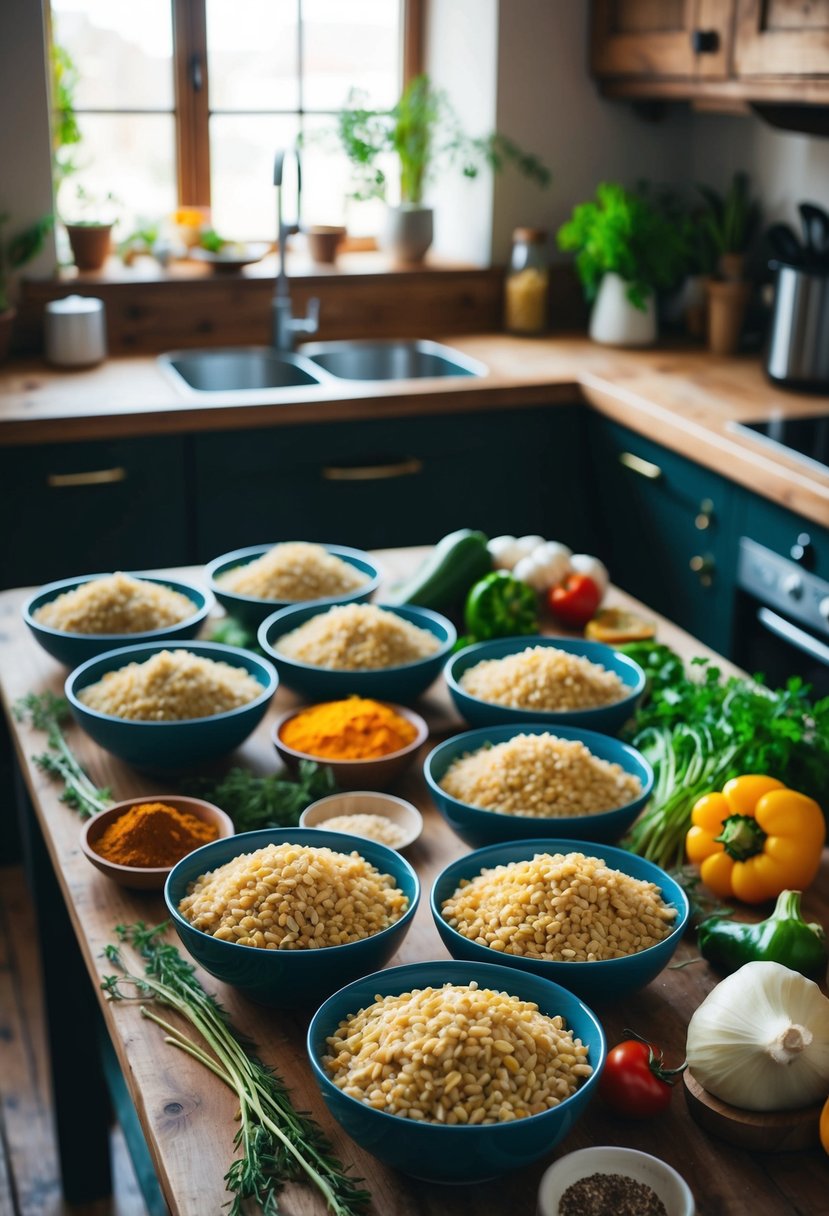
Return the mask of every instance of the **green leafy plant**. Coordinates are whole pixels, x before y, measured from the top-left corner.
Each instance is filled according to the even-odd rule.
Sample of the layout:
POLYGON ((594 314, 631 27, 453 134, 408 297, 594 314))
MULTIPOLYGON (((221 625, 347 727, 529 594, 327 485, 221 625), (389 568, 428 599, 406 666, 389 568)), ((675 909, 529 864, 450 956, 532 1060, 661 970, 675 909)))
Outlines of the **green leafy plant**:
POLYGON ((363 103, 364 95, 358 90, 353 90, 338 117, 338 137, 355 170, 353 196, 358 199, 385 198, 387 185, 386 173, 377 162, 383 154, 392 153, 398 157, 400 169, 400 195, 403 205, 421 205, 428 177, 440 163, 459 164, 464 177, 475 178, 485 164, 497 172, 510 165, 541 186, 547 186, 551 173, 539 158, 522 150, 516 143, 498 132, 476 138, 465 135, 446 94, 424 74, 411 79, 395 106, 387 110, 368 109, 363 103))
POLYGON ((52 215, 45 216, 6 240, 4 230, 10 218, 7 212, 0 212, 0 314, 10 308, 9 285, 9 276, 11 272, 20 268, 35 257, 43 248, 46 237, 53 225, 54 220, 52 215))
POLYGON ((51 45, 51 57, 53 88, 52 95, 52 151, 53 177, 56 194, 65 179, 79 170, 71 150, 83 140, 75 110, 75 93, 79 80, 78 70, 69 52, 57 43, 51 45))
POLYGON ((16 720, 28 722, 35 730, 46 732, 48 751, 32 758, 42 771, 63 782, 64 788, 59 800, 78 811, 85 819, 113 805, 110 789, 95 787, 67 742, 62 728, 72 720, 68 701, 63 697, 48 691, 40 694, 32 692, 19 699, 12 708, 16 720))
POLYGON ((576 253, 576 268, 589 301, 595 298, 603 275, 610 272, 618 274, 627 284, 627 297, 635 307, 644 310, 649 296, 654 290, 666 290, 675 285, 683 273, 687 259, 686 236, 658 204, 648 198, 645 191, 629 191, 617 183, 600 183, 594 200, 577 205, 568 221, 558 229, 557 238, 559 248, 576 253))
POLYGON ((697 187, 707 205, 700 218, 701 224, 717 255, 746 253, 760 220, 760 204, 751 197, 749 175, 744 172, 736 172, 727 193, 722 195, 704 184, 697 187))
POLYGON ((87 190, 82 184, 77 184, 75 191, 75 203, 66 216, 61 216, 65 224, 87 227, 110 227, 117 223, 117 211, 121 201, 110 191, 101 197, 87 190))

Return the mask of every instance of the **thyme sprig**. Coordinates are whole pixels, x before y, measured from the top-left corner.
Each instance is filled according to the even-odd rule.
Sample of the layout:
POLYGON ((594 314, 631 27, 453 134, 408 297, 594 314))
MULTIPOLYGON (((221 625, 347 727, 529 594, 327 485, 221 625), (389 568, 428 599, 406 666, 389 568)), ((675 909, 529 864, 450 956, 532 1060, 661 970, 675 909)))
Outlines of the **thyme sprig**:
POLYGON ((49 751, 33 756, 33 761, 42 771, 64 782, 65 787, 59 799, 79 812, 85 819, 112 805, 111 790, 94 785, 67 743, 62 727, 71 717, 68 700, 49 691, 41 694, 30 692, 15 703, 13 710, 16 721, 28 721, 33 728, 46 733, 49 751))
POLYGON ((215 1074, 237 1095, 241 1120, 233 1142, 242 1152, 225 1174, 227 1189, 233 1194, 229 1216, 242 1216, 245 1200, 255 1199, 265 1216, 279 1216, 278 1196, 285 1182, 305 1179, 319 1190, 333 1216, 355 1216, 364 1210, 371 1198, 342 1167, 320 1127, 306 1114, 296 1111, 283 1080, 256 1056, 252 1044, 234 1028, 224 1008, 198 983, 193 966, 184 960, 176 947, 162 940, 167 924, 151 927, 141 923, 116 926, 118 942, 130 944, 144 961, 144 975, 129 974, 119 944, 105 947, 105 956, 122 974, 104 977, 101 985, 109 1000, 138 999, 170 1007, 187 1020, 201 1037, 204 1046, 165 1020, 150 1004, 142 1005, 141 1012, 165 1031, 165 1041, 189 1054, 215 1074), (126 985, 134 990, 132 994, 123 991, 126 985))

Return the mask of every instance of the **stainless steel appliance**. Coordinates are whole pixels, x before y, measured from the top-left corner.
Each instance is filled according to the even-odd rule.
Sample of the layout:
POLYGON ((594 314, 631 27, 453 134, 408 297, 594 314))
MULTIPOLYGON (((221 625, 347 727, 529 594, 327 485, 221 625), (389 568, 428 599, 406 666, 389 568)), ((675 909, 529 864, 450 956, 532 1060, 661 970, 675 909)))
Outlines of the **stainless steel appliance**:
POLYGON ((745 434, 766 444, 773 444, 779 450, 817 467, 818 471, 824 474, 829 473, 829 415, 814 415, 805 417, 779 417, 744 423, 730 422, 728 428, 745 434))
POLYGON ((829 265, 796 266, 775 262, 776 276, 775 294, 766 357, 766 370, 771 380, 788 387, 817 392, 829 390, 829 265))
MULTIPOLYGON (((762 672, 770 685, 781 686, 791 675, 799 675, 813 687, 815 697, 829 696, 829 582, 816 576, 796 561, 778 554, 748 537, 740 539, 737 577, 739 597, 735 631, 734 661, 751 673, 762 672)), ((804 536, 798 539, 799 551, 808 551, 809 538, 804 536)))

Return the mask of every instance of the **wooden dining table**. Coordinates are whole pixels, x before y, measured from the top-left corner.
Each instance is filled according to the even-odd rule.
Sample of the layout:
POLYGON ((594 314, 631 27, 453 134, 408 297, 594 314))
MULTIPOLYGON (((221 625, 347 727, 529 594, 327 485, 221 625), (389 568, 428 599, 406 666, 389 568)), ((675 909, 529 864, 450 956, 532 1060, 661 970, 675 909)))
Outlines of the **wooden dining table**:
MULTIPOLYGON (((218 1216, 230 1198, 223 1178, 235 1154, 236 1099, 214 1074, 166 1042, 159 1027, 140 1015, 140 1002, 106 1000, 99 983, 114 969, 103 953, 119 924, 164 922, 165 907, 160 893, 131 891, 116 885, 91 865, 80 849, 81 819, 60 799, 61 789, 31 758, 45 749, 45 736, 14 716, 14 704, 28 692, 61 691, 67 672, 30 637, 20 613, 27 589, 0 593, 0 693, 14 748, 17 802, 23 826, 27 869, 39 922, 60 1157, 65 1195, 71 1201, 91 1200, 109 1188, 108 1135, 112 1097, 132 1150, 151 1216, 168 1211, 177 1216, 218 1216)), ((339 1157, 366 1181, 374 1216, 496 1216, 533 1213, 540 1177, 552 1160, 589 1145, 621 1145, 648 1152, 670 1163, 690 1183, 701 1216, 814 1216, 829 1212, 829 1161, 820 1148, 759 1153, 737 1148, 702 1129, 691 1117, 680 1082, 666 1115, 640 1122, 614 1114, 597 1098, 567 1137, 537 1164, 484 1184, 448 1187, 413 1180, 393 1171, 355 1144, 330 1117, 312 1076, 304 1045, 311 1010, 300 1013, 261 1008, 201 971, 203 987, 216 994, 237 1029, 252 1040, 260 1057, 283 1077, 298 1108, 310 1112, 330 1138, 339 1157)), ((430 802, 418 762, 435 742, 464 728, 440 679, 416 705, 431 727, 432 741, 391 791, 412 801, 423 813, 424 833, 406 852, 422 883, 423 896, 410 932, 390 965, 448 957, 431 919, 427 896, 436 873, 467 850, 430 802)), ((719 978, 698 954, 692 933, 679 945, 673 964, 641 991, 620 1000, 594 1004, 610 1045, 626 1037, 628 1028, 662 1046, 668 1066, 683 1062, 688 1019, 719 978)), ((125 765, 93 743, 78 726, 69 725, 66 735, 96 786, 109 787, 115 799, 171 793, 171 779, 152 778, 125 765)), ((298 700, 280 687, 265 719, 247 742, 211 772, 239 764, 259 773, 274 772, 280 765, 269 735, 274 718, 298 700)), ((687 659, 699 655, 717 658, 701 643, 612 587, 607 603, 631 607, 657 622, 657 637, 687 659)), ((324 1200, 307 1185, 290 1183, 280 1199, 283 1216, 324 1216, 324 1200)), ((829 925, 829 850, 818 879, 803 899, 806 917, 829 925)), ((427 550, 385 550, 378 554, 387 584, 408 575, 427 550)), ((200 570, 175 571, 199 582, 200 570)))

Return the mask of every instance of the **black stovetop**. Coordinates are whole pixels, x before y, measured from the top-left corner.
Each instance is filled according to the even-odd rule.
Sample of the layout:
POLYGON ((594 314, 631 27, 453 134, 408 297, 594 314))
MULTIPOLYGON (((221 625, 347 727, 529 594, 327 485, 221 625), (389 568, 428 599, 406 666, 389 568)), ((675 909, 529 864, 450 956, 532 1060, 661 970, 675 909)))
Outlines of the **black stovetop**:
POLYGON ((822 472, 829 472, 829 415, 796 418, 776 419, 734 424, 735 429, 749 432, 755 437, 801 459, 817 465, 822 472))

